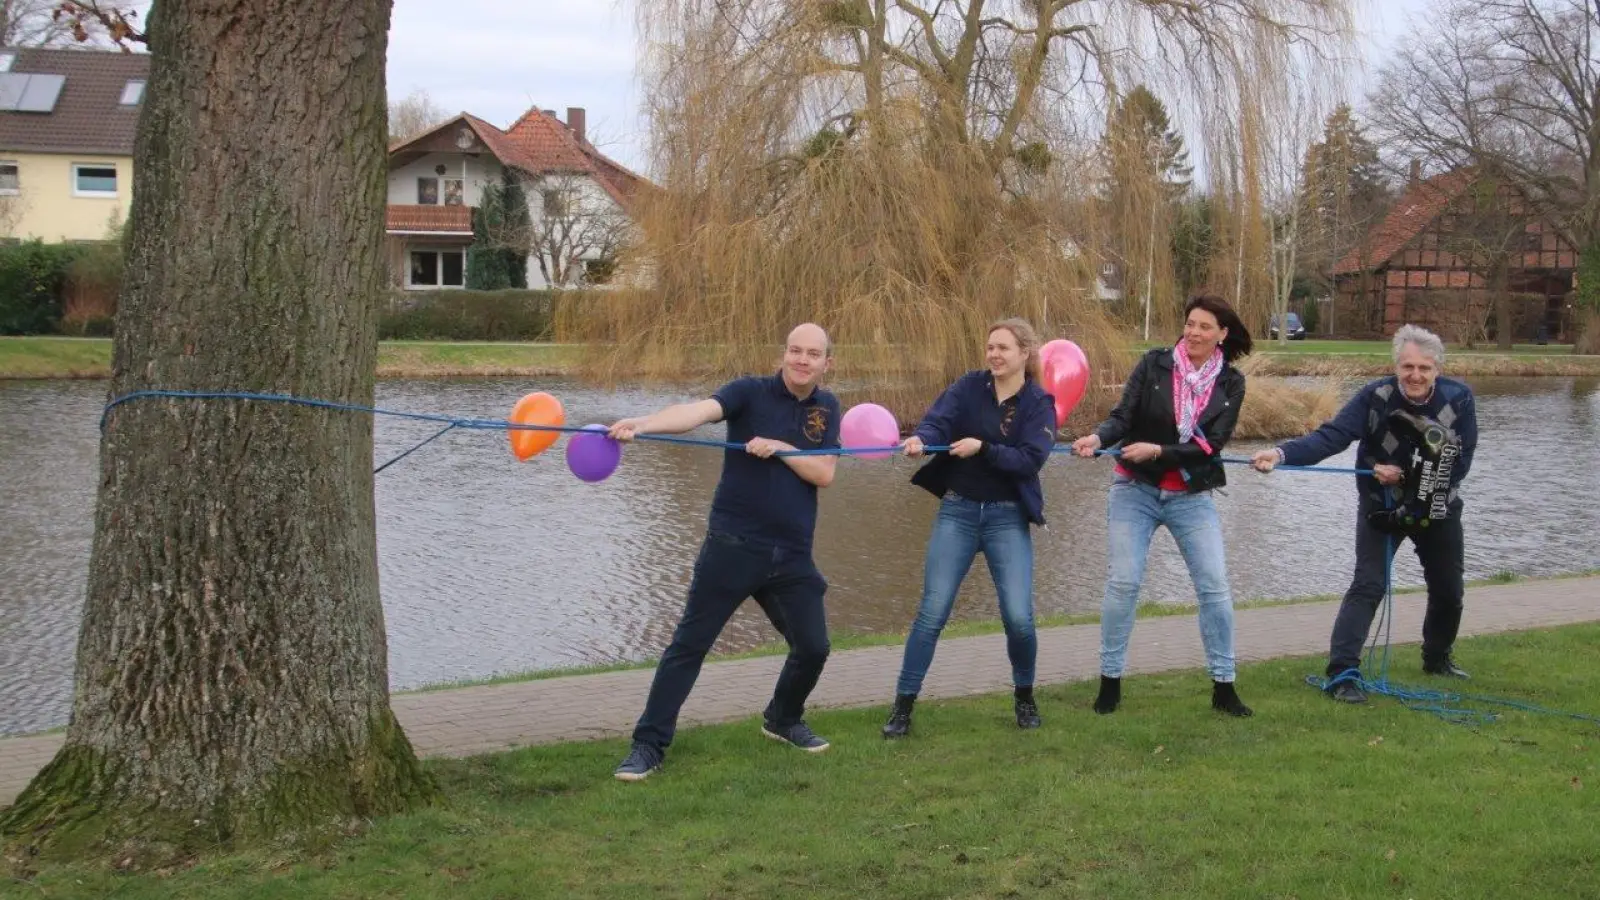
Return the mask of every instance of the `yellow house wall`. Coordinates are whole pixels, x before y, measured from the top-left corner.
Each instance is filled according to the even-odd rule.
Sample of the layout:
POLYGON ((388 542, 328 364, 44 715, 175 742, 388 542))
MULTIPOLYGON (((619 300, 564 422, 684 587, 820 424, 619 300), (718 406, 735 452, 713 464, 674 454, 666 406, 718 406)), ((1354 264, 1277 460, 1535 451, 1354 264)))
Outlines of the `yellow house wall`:
POLYGON ((25 240, 39 238, 46 242, 105 239, 111 226, 122 221, 127 214, 132 198, 132 158, 86 154, 68 155, 13 153, 0 150, 0 160, 18 164, 20 191, 17 195, 0 194, 0 236, 25 240), (73 164, 115 165, 117 172, 117 197, 74 197, 73 164))

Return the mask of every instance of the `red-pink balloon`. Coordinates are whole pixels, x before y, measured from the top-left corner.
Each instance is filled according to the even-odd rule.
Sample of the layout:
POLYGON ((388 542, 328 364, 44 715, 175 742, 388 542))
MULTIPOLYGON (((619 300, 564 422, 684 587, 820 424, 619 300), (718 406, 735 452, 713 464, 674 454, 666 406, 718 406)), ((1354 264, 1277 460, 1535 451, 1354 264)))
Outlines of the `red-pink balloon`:
MULTIPOLYGON (((840 429, 841 446, 845 448, 866 448, 891 447, 899 443, 899 427, 893 414, 883 407, 873 403, 863 403, 851 407, 842 417, 840 429)), ((886 458, 894 454, 892 450, 880 452, 854 454, 863 458, 886 458)))
POLYGON ((1047 342, 1040 350, 1043 386, 1054 398, 1057 427, 1061 427, 1086 392, 1090 371, 1086 355, 1074 342, 1062 339, 1047 342))

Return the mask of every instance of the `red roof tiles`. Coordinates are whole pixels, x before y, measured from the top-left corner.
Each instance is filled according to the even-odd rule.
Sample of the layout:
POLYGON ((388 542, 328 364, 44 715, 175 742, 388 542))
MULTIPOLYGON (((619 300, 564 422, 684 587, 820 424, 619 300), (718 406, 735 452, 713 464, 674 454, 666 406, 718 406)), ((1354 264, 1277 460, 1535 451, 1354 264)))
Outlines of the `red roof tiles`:
POLYGON ((1413 239, 1457 197, 1476 180, 1476 172, 1470 168, 1462 168, 1434 176, 1410 187, 1394 205, 1381 223, 1368 233, 1363 244, 1349 251, 1331 270, 1334 275, 1352 274, 1381 268, 1413 239))

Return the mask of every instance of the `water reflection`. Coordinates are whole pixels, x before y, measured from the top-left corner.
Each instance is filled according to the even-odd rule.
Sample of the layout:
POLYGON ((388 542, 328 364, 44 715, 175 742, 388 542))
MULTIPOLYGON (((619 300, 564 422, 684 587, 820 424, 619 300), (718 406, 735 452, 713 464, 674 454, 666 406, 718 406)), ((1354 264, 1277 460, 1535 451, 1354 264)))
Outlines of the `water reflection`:
MULTIPOLYGON (((502 433, 450 433, 377 477, 379 560, 395 688, 503 672, 645 658, 660 652, 676 620, 720 465, 719 450, 655 444, 630 447, 616 477, 591 486, 569 475, 558 448, 524 464, 511 457, 502 433)), ((91 382, 0 383, 0 517, 7 529, 0 555, 0 734, 42 729, 66 720, 77 623, 92 533, 98 417, 106 386, 91 382)), ((1468 577, 1483 577, 1501 570, 1546 574, 1599 567, 1600 510, 1591 502, 1600 450, 1600 379, 1485 379, 1475 381, 1483 438, 1468 482, 1468 577)), ((823 493, 816 555, 830 582, 829 619, 834 628, 901 631, 918 603, 923 552, 937 501, 908 483, 913 462, 845 459, 834 487, 823 493)), ((1347 476, 1279 473, 1266 478, 1236 465, 1218 505, 1226 532, 1233 586, 1239 598, 1341 593, 1352 562, 1355 489, 1347 476)), ((1104 515, 1110 463, 1058 457, 1044 471, 1049 527, 1036 535, 1038 607, 1044 613, 1098 610, 1105 568, 1104 515)), ((378 403, 397 409, 501 418, 526 390, 547 389, 562 399, 574 424, 608 420, 701 395, 673 387, 608 391, 557 380, 486 379, 381 383, 378 403)), ((1169 537, 1156 538, 1142 597, 1155 602, 1193 602, 1192 587, 1169 537)), ((429 424, 379 418, 375 459, 386 460, 432 433, 429 424)), ((742 648, 773 637, 763 617, 749 604, 730 626, 718 649, 742 648)), ((956 617, 994 617, 996 599, 986 577, 974 577, 958 603, 956 617)), ((1395 560, 1398 584, 1421 583, 1416 559, 1406 551, 1395 560)), ((1245 456, 1259 445, 1240 444, 1230 452, 1245 456)), ((1328 464, 1352 465, 1351 450, 1328 464)), ((720 425, 700 433, 720 440, 720 425)))

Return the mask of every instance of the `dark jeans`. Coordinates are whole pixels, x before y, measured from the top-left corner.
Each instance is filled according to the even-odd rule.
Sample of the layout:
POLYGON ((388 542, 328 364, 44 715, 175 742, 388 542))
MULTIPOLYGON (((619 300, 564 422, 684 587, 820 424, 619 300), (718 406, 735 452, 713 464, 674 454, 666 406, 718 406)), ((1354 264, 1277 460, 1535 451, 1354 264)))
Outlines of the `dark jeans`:
POLYGON ((1367 524, 1368 501, 1363 499, 1357 516, 1354 576, 1333 625, 1327 674, 1331 676, 1359 667, 1371 624, 1386 591, 1389 554, 1398 550, 1400 540, 1410 539, 1422 568, 1427 590, 1427 603, 1423 626, 1422 649, 1424 660, 1438 660, 1450 653, 1458 633, 1463 611, 1464 581, 1464 540, 1460 503, 1453 505, 1450 517, 1412 535, 1388 535, 1367 524))
POLYGON ((683 615, 656 669, 645 709, 634 730, 633 740, 665 750, 673 741, 678 715, 697 678, 705 658, 728 621, 746 598, 754 598, 789 645, 789 652, 764 715, 767 724, 779 730, 800 722, 808 696, 816 685, 830 651, 823 600, 827 585, 809 554, 751 542, 729 534, 709 531, 697 559, 683 615))

